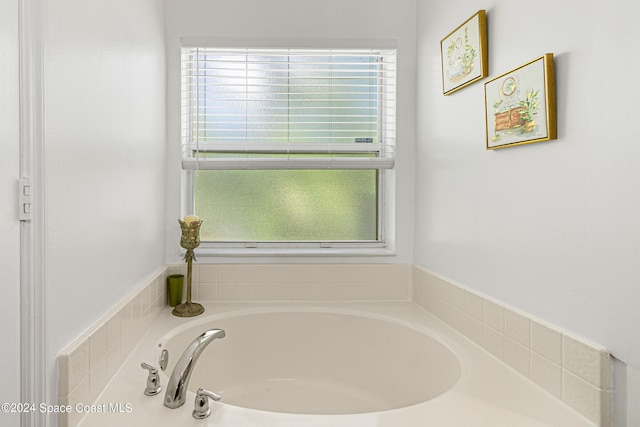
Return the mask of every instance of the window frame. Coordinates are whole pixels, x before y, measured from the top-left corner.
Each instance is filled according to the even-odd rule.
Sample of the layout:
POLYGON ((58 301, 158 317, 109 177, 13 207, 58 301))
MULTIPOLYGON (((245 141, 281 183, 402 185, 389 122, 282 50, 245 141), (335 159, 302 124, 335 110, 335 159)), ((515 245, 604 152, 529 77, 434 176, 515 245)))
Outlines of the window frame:
MULTIPOLYGON (((389 255, 396 254, 391 232, 395 227, 393 211, 395 206, 395 191, 389 183, 394 182, 395 170, 393 165, 387 168, 372 167, 377 170, 377 240, 363 241, 241 241, 236 242, 226 241, 202 241, 198 251, 204 255, 231 255, 235 256, 248 255, 353 255, 362 256, 389 255)), ((185 168, 185 164, 190 156, 185 156, 185 152, 197 155, 197 151, 207 152, 207 144, 199 143, 200 147, 183 143, 182 194, 182 214, 194 213, 195 205, 195 174, 199 171, 198 159, 194 168, 185 168)), ((381 143, 355 143, 353 144, 341 144, 340 149, 353 153, 375 153, 378 158, 385 157, 385 146, 381 143)), ((322 152, 322 150, 313 151, 312 144, 284 144, 288 152, 322 152)), ((216 150, 238 151, 238 146, 225 147, 221 144, 216 144, 216 150)), ((394 99, 392 108, 394 121, 393 136, 395 140, 395 125, 397 110, 394 99)), ((194 47, 189 45, 203 46, 202 41, 187 43, 183 40, 182 47, 194 47)), ((285 147, 277 147, 275 143, 267 152, 284 152, 285 147)), ((386 50, 394 50, 394 57, 398 52, 394 46, 375 47, 386 50)), ((215 43, 215 47, 221 47, 219 43, 215 43)), ((183 130, 180 139, 184 139, 183 130)), ((275 45, 269 45, 270 49, 275 45)))

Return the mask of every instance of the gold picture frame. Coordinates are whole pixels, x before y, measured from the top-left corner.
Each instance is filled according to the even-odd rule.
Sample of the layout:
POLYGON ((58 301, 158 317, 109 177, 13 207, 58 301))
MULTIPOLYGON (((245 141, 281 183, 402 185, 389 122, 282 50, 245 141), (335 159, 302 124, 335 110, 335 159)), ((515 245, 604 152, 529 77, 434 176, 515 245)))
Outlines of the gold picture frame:
POLYGON ((442 74, 443 94, 448 95, 488 76, 488 61, 486 15, 485 10, 480 10, 472 16, 441 40, 441 56, 442 74))
POLYGON ((555 93, 554 58, 552 52, 546 54, 497 77, 485 83, 486 148, 488 150, 552 140, 557 139, 556 100, 555 93))

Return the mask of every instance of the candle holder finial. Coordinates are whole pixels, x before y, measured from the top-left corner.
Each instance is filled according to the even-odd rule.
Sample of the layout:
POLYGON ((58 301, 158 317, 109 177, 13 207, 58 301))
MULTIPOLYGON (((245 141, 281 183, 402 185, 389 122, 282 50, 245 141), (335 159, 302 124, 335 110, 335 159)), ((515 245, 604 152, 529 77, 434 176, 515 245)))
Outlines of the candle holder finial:
POLYGON ((201 304, 195 303, 191 301, 192 293, 192 261, 196 260, 194 252, 194 249, 199 246, 200 242, 199 230, 203 220, 196 217, 188 216, 185 221, 178 219, 181 229, 181 235, 180 244, 186 251, 184 259, 187 263, 187 295, 186 302, 178 305, 173 309, 172 314, 179 317, 192 317, 204 313, 204 308, 201 304))

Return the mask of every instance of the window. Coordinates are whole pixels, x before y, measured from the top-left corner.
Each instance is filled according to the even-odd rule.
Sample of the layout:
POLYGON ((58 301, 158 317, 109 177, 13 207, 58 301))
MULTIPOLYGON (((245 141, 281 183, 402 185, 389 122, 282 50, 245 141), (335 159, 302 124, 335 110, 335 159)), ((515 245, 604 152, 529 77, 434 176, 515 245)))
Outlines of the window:
POLYGON ((356 50, 334 49, 223 49, 182 47, 182 120, 183 168, 187 176, 186 195, 187 210, 205 219, 201 229, 201 242, 212 245, 261 246, 283 245, 332 247, 336 245, 385 246, 384 185, 387 170, 392 168, 395 142, 395 51, 378 49, 356 50))

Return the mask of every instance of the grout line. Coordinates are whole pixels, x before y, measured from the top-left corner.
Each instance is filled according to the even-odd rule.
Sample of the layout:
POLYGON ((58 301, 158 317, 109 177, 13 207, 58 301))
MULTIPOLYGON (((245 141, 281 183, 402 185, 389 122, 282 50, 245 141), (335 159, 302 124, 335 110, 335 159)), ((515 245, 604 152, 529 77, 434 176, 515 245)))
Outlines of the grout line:
MULTIPOLYGON (((534 355, 559 368, 560 378, 560 400, 568 405, 566 378, 570 375, 596 390, 601 400, 598 406, 601 408, 608 403, 602 400, 607 398, 611 392, 611 386, 600 386, 595 384, 586 377, 572 371, 566 367, 566 360, 570 359, 578 363, 583 363, 578 370, 583 370, 596 376, 600 382, 607 381, 607 377, 603 370, 611 370, 611 358, 607 351, 585 340, 566 333, 562 330, 491 298, 485 297, 465 287, 416 266, 414 270, 414 284, 413 301, 430 311, 502 362, 555 396, 555 391, 548 389, 534 380, 534 355), (483 329, 483 335, 482 344, 478 344, 468 333, 465 328, 459 328, 440 315, 443 311, 447 312, 447 307, 455 308, 452 304, 432 292, 429 283, 430 279, 437 284, 444 282, 453 289, 459 288, 482 300, 482 319, 478 319, 468 311, 466 305, 463 313, 481 322, 483 329), (527 349, 529 358, 529 374, 525 375, 506 362, 507 339, 511 339, 515 343, 523 345, 516 340, 508 336, 507 318, 509 310, 528 319, 529 344, 527 349), (547 328, 560 336, 559 348, 560 360, 559 364, 534 349, 534 324, 547 328), (492 332, 502 335, 503 340, 502 359, 490 351, 485 340, 486 332, 492 332), (494 318, 490 315, 494 305, 500 306, 503 314, 502 323, 503 332, 498 330, 492 325, 494 318), (569 337, 580 344, 573 347, 585 347, 587 351, 574 354, 566 354, 565 337, 569 337), (594 361, 594 355, 606 359, 594 361), (595 375, 588 369, 599 369, 595 375), (596 368, 590 366, 597 362, 596 368), (435 306, 435 311, 429 308, 435 306), (591 362, 587 359, 591 355, 591 362)), ((569 405, 574 409, 594 422, 599 426, 608 426, 612 425, 610 414, 597 411, 595 416, 591 407, 577 408, 573 405, 569 405)), ((435 290, 442 293, 440 285, 436 285, 435 290)), ((453 292, 449 291, 444 294, 453 292)))

